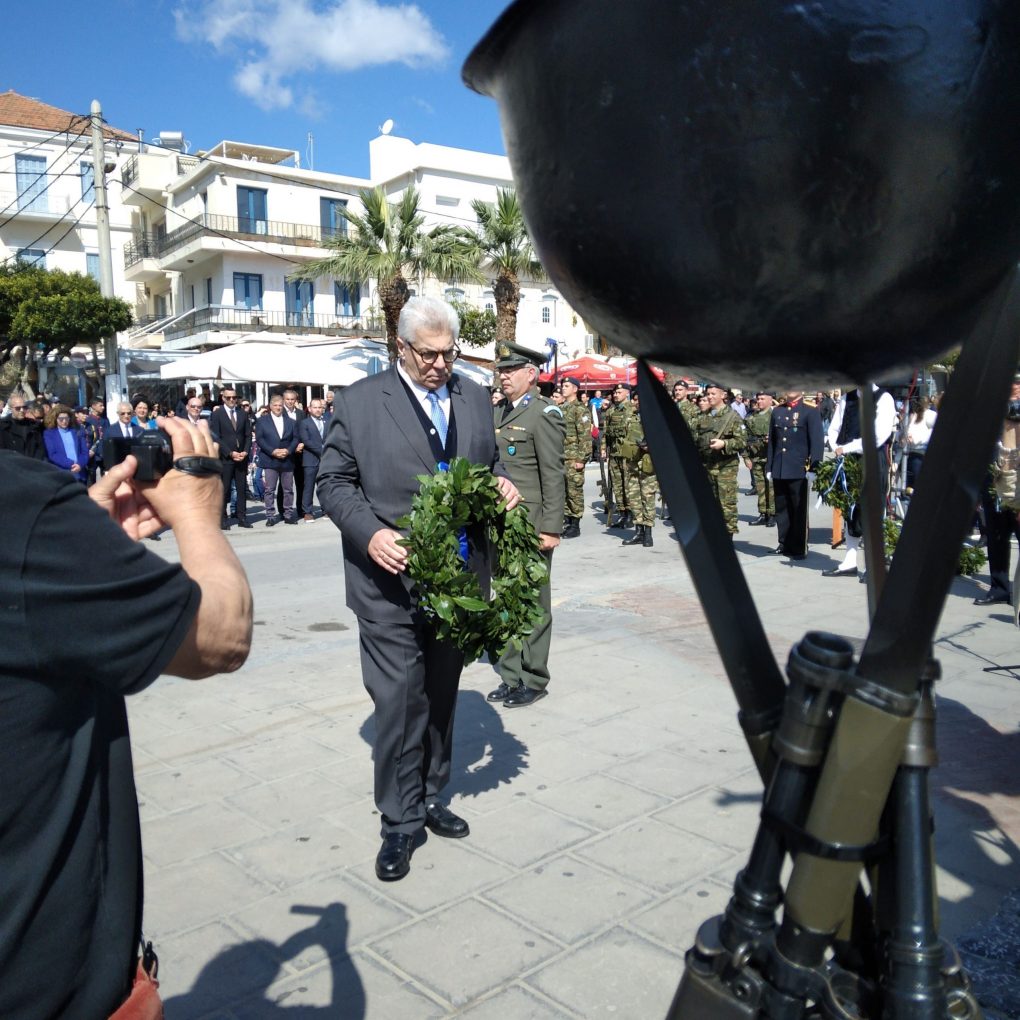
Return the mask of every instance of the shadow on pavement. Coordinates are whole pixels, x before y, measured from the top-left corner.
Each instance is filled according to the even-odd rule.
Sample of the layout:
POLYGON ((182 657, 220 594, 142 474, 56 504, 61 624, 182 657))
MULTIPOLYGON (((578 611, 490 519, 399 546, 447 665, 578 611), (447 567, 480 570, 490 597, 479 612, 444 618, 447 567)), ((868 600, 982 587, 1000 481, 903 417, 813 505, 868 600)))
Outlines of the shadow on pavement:
MULTIPOLYGON (((483 693, 470 690, 461 690, 458 697, 452 775, 449 790, 451 794, 475 797, 509 783, 528 768, 528 749, 526 744, 504 729, 501 708, 486 701, 483 693)), ((497 686, 498 680, 494 673, 493 686, 497 686)))
POLYGON ((292 904, 291 912, 317 918, 312 925, 294 934, 280 945, 266 939, 256 939, 229 947, 206 964, 189 992, 167 999, 164 1004, 166 1020, 189 1020, 203 1016, 218 1007, 228 1006, 237 1018, 279 1018, 289 1020, 344 1017, 350 1020, 360 1020, 366 1015, 366 999, 362 981, 346 950, 349 927, 345 904, 333 903, 323 907, 292 904), (266 997, 270 987, 281 975, 282 965, 316 944, 326 951, 331 971, 332 993, 330 1005, 287 1004, 287 998, 302 991, 300 987, 278 990, 273 998, 266 997))

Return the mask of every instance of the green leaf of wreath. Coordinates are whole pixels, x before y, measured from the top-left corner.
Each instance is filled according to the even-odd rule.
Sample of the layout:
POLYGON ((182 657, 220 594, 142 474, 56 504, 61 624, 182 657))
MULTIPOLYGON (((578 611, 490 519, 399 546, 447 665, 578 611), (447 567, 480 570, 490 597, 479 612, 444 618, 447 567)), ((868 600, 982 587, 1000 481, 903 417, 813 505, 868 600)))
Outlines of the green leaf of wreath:
POLYGON ((504 513, 505 503, 490 469, 463 458, 454 458, 447 469, 430 476, 418 476, 421 491, 413 498, 411 512, 395 523, 407 533, 400 543, 409 549, 408 570, 416 585, 421 610, 434 625, 438 637, 453 642, 464 653, 465 665, 486 654, 493 663, 512 645, 518 646, 542 617, 539 589, 549 581, 548 565, 539 548, 539 540, 523 506, 504 513), (484 527, 491 548, 496 551, 490 602, 483 597, 477 577, 467 569, 460 556, 459 531, 484 527))

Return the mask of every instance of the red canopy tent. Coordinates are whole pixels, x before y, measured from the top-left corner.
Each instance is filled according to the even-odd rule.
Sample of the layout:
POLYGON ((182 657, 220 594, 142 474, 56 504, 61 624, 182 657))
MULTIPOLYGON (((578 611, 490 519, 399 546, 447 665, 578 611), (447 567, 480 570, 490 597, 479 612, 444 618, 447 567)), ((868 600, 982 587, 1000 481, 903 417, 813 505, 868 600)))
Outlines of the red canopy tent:
MULTIPOLYGON (((637 385, 637 362, 633 362, 626 368, 626 381, 631 385, 637 385)), ((654 376, 661 382, 665 379, 665 371, 653 365, 649 365, 654 376)))
POLYGON ((554 378, 553 373, 542 373, 539 381, 548 382, 561 380, 566 376, 573 376, 579 379, 582 388, 604 387, 613 383, 626 381, 627 371, 620 367, 611 365, 601 358, 585 355, 568 362, 560 364, 554 378))

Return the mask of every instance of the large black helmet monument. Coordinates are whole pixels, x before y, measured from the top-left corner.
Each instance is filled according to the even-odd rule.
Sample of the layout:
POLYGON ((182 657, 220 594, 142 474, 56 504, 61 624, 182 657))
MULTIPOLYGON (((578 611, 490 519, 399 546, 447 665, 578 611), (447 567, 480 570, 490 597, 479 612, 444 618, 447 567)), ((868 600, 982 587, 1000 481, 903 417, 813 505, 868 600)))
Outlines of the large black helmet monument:
POLYGON ((1020 4, 1004 0, 822 0, 800 3, 765 0, 627 0, 517 0, 471 53, 463 73, 469 86, 497 99, 515 180, 536 247, 549 274, 573 306, 629 352, 730 379, 759 383, 859 381, 927 361, 967 337, 985 298, 1020 256, 1020 4))

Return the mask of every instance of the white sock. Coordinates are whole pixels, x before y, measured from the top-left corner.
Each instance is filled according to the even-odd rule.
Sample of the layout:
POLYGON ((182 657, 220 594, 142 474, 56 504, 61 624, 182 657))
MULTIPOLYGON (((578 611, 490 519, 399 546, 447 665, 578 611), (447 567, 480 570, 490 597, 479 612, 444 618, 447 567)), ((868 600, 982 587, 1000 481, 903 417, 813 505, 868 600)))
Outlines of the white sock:
POLYGON ((846 539, 846 549, 844 559, 837 569, 841 571, 850 571, 857 568, 857 554, 860 543, 859 538, 848 535, 846 539))

